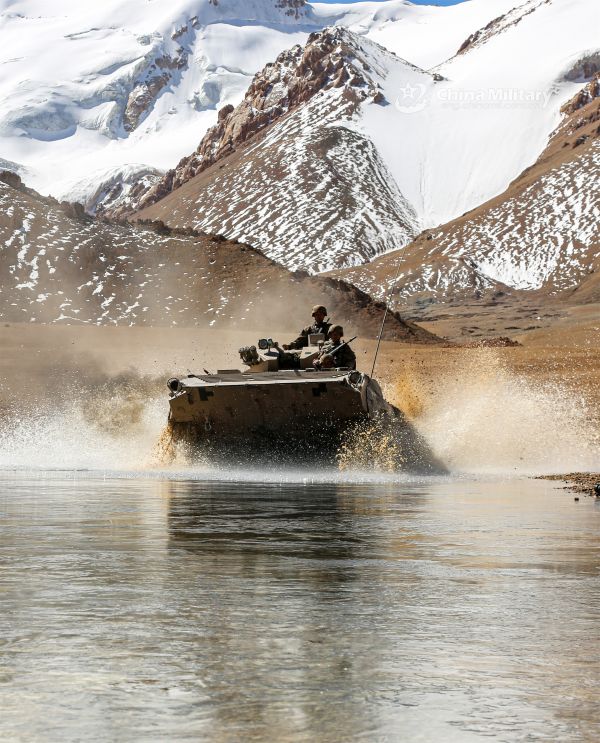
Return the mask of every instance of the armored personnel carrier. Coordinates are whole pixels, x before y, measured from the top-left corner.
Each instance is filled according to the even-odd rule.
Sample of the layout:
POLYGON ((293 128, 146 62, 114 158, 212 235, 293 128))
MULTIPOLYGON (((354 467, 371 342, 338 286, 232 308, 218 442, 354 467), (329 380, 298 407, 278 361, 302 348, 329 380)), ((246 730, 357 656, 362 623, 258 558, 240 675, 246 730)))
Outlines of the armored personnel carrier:
POLYGON ((341 368, 314 369, 313 364, 322 348, 324 337, 318 333, 308 337, 308 347, 296 352, 283 351, 278 344, 270 339, 261 339, 256 346, 240 348, 240 356, 246 368, 219 370, 215 373, 193 374, 169 380, 169 421, 174 443, 184 442, 186 446, 212 459, 245 464, 266 459, 270 462, 295 463, 310 462, 312 466, 335 462, 347 433, 376 418, 401 423, 404 416, 386 401, 377 382, 359 371, 341 368))

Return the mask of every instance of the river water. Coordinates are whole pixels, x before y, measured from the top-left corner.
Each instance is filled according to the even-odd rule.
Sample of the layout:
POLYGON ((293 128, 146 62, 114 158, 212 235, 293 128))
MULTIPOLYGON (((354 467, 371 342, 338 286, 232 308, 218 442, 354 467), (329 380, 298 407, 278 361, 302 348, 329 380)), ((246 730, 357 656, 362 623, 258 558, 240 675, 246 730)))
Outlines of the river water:
POLYGON ((579 501, 549 482, 526 480, 422 479, 336 475, 307 479, 300 473, 270 474, 264 483, 259 473, 136 475, 74 472, 5 472, 0 475, 0 740, 14 741, 263 741, 595 741, 600 739, 600 504, 585 496, 579 501))

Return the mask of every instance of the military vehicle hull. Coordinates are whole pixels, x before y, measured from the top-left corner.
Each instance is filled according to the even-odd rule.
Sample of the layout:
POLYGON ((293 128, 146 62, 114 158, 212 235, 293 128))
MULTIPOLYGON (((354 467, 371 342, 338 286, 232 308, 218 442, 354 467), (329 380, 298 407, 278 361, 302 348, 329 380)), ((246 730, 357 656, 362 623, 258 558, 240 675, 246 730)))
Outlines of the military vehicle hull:
POLYGON ((407 468, 424 472, 441 471, 425 443, 399 410, 385 401, 378 383, 365 374, 348 368, 315 369, 312 365, 319 354, 321 337, 311 334, 308 346, 296 354, 285 352, 270 340, 263 339, 255 346, 240 348, 240 358, 249 367, 246 371, 232 370, 186 376, 169 380, 169 439, 164 453, 170 458, 183 448, 193 460, 206 460, 228 466, 264 465, 271 466, 308 464, 311 469, 339 464, 363 467, 407 468))
POLYGON ((335 459, 346 432, 385 408, 393 409, 384 400, 378 385, 366 375, 356 371, 341 370, 315 371, 288 370, 273 372, 247 372, 195 375, 172 381, 169 421, 175 441, 182 441, 215 459, 255 459, 264 454, 271 460, 300 462, 306 458, 314 462, 314 457, 326 464, 335 459))

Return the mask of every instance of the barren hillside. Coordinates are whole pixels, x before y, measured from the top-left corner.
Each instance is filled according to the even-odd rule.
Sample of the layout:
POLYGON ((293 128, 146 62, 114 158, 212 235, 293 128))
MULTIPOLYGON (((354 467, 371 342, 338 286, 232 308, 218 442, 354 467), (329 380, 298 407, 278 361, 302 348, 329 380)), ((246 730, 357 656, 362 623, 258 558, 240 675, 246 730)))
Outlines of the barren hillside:
MULTIPOLYGON (((71 206, 46 199, 23 187, 13 175, 4 176, 10 183, 0 181, 0 239, 4 246, 0 254, 0 316, 4 321, 110 325, 165 325, 196 326, 216 329, 230 327, 260 329, 267 334, 273 325, 294 332, 311 318, 309 308, 317 302, 327 304, 332 318, 347 325, 349 331, 373 337, 378 331, 385 307, 345 281, 291 273, 250 246, 216 236, 171 231, 160 225, 145 226, 115 225, 93 220, 71 206)), ((433 335, 391 314, 386 325, 386 337, 427 343, 438 341, 433 335)))

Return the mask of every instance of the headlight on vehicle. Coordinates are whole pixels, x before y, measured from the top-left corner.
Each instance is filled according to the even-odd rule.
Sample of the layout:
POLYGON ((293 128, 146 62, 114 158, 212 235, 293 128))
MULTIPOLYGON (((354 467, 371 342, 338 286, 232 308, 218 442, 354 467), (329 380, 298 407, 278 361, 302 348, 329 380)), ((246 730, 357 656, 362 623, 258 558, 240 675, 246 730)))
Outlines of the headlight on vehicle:
POLYGON ((180 391, 181 387, 180 379, 176 378, 170 378, 167 383, 167 385, 170 391, 174 393, 180 391))

